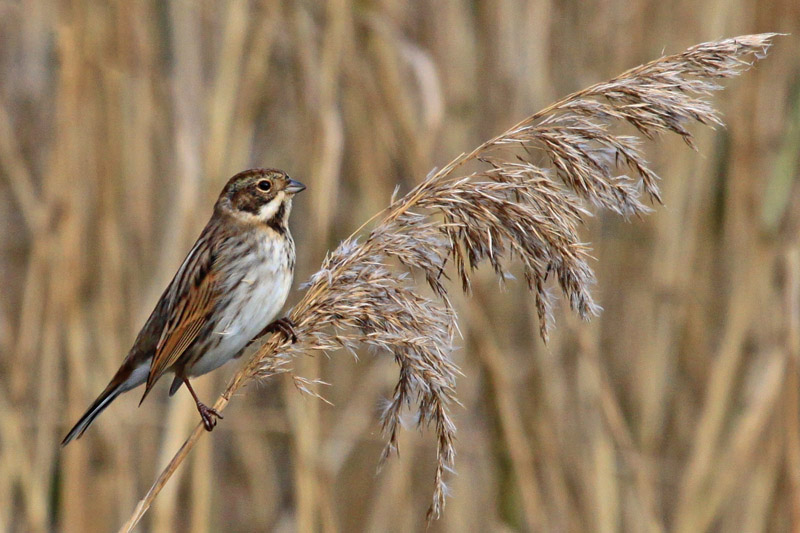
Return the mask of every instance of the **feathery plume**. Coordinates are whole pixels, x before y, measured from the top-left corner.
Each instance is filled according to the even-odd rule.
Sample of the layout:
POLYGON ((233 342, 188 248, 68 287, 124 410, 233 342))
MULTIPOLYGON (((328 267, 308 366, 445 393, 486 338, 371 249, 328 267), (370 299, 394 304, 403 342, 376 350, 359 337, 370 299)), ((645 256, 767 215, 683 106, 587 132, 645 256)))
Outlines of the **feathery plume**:
POLYGON ((444 472, 453 465, 455 428, 448 410, 455 400, 456 367, 449 358, 457 319, 448 301, 444 272, 451 259, 465 292, 469 292, 471 271, 486 259, 502 280, 511 257, 521 261, 527 284, 535 297, 541 336, 546 342, 551 322, 552 297, 545 284, 551 272, 573 310, 585 320, 601 311, 589 292, 594 280, 586 244, 581 243, 576 229, 588 213, 585 202, 631 218, 651 211, 642 198, 661 203, 657 174, 649 168, 639 149, 639 137, 614 133, 612 125, 627 122, 649 140, 667 131, 680 135, 689 146, 695 147, 688 124, 722 125, 717 113, 704 97, 721 88, 717 80, 737 75, 765 55, 774 34, 758 34, 697 45, 680 54, 666 56, 564 98, 440 169, 385 209, 382 219, 361 243, 353 235, 327 256, 320 270, 309 280, 305 296, 290 314, 300 341, 296 344, 271 343, 262 348, 249 364, 249 376, 260 377, 280 359, 289 359, 297 355, 344 348, 353 352, 360 343, 392 354, 400 368, 399 381, 381 419, 389 439, 381 460, 395 451, 402 407, 417 403, 420 425, 433 425, 438 438, 438 465, 428 518, 438 517, 445 500, 444 472), (406 272, 421 272, 438 301, 422 297, 397 265, 406 272), (481 161, 486 169, 458 176, 456 170, 471 159, 481 161), (546 167, 532 161, 534 155, 545 156, 546 167))
MULTIPOLYGON (((502 280, 512 258, 521 262, 527 285, 535 297, 541 336, 546 342, 551 324, 552 295, 546 286, 550 273, 574 312, 586 320, 601 311, 590 295, 595 276, 588 262, 588 246, 579 240, 578 229, 590 206, 608 209, 625 217, 640 216, 651 210, 645 202, 661 203, 657 176, 639 152, 640 137, 615 133, 614 126, 627 123, 648 140, 672 131, 694 148, 689 124, 721 125, 720 117, 705 98, 720 87, 719 80, 739 74, 765 55, 776 33, 744 36, 696 45, 682 53, 661 58, 561 99, 433 173, 402 197, 394 199, 362 241, 357 232, 332 251, 306 285, 305 295, 290 313, 298 339, 296 345, 274 334, 237 375, 216 407, 221 409, 236 390, 251 380, 286 371, 293 356, 343 349, 353 352, 362 344, 392 354, 399 367, 399 380, 381 419, 388 439, 382 461, 395 452, 402 408, 416 404, 419 425, 432 426, 437 436, 437 466, 428 520, 439 516, 446 499, 445 472, 453 467, 455 430, 449 409, 456 402, 455 381, 458 369, 449 358, 457 319, 448 299, 447 270, 452 265, 464 291, 469 292, 472 271, 486 260, 502 280), (408 274, 421 273, 434 294, 433 298, 422 296, 408 274), (464 175, 457 172, 467 162, 482 163, 483 169, 464 175)), ((152 489, 128 524, 135 524, 157 491, 152 489)), ((165 482, 163 474, 153 487, 159 489, 165 482)), ((187 444, 200 436, 197 429, 187 444)))

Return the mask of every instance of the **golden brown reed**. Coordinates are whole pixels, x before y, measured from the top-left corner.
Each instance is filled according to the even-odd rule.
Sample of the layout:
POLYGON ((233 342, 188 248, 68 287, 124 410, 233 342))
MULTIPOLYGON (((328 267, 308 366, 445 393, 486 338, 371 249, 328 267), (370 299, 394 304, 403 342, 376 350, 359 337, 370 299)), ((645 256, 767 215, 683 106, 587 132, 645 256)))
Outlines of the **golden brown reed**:
MULTIPOLYGON (((455 382, 458 371, 450 356, 457 318, 449 300, 445 272, 451 259, 464 291, 469 293, 471 272, 486 259, 502 282, 511 259, 520 260, 529 289, 534 293, 541 337, 546 340, 551 322, 552 297, 545 284, 552 274, 573 310, 584 320, 600 312, 589 291, 595 282, 586 245, 579 240, 577 227, 588 213, 585 202, 627 217, 649 212, 640 195, 660 202, 658 178, 640 153, 638 137, 616 133, 618 122, 627 122, 649 139, 671 131, 693 146, 690 123, 722 124, 706 97, 721 87, 717 80, 735 76, 765 55, 775 34, 749 35, 696 45, 682 53, 661 58, 573 94, 540 111, 435 172, 385 209, 376 225, 360 243, 357 232, 326 257, 321 268, 306 285, 306 293, 290 313, 299 340, 296 344, 274 336, 236 376, 216 408, 224 408, 233 392, 250 381, 289 371, 293 358, 345 349, 353 353, 362 344, 393 355, 401 372, 391 400, 383 410, 382 425, 389 438, 380 461, 397 451, 403 408, 416 404, 418 426, 432 426, 438 438, 433 500, 427 514, 428 521, 440 516, 447 492, 444 476, 453 466, 455 454, 455 427, 448 408, 456 401, 455 382), (421 296, 408 276, 421 272, 436 298, 421 296), (461 176, 456 171, 475 159, 489 167, 461 176), (549 167, 538 162, 541 154, 549 167)), ((133 527, 200 434, 197 429, 136 510, 125 529, 133 527)), ((302 390, 307 382, 298 377, 302 390)))
MULTIPOLYGON (((539 339, 535 299, 515 280, 499 291, 491 268, 472 273, 472 298, 449 291, 463 334, 452 357, 464 373, 458 379, 457 475, 447 477, 452 496, 432 531, 792 531, 800 522, 800 429, 797 386, 800 223, 800 93, 797 89, 799 19, 796 0, 554 2, 550 0, 310 2, 259 0, 228 2, 120 2, 32 0, 0 3, 0 266, 0 530, 106 531, 118 527, 197 422, 190 398, 158 391, 138 410, 135 395, 125 396, 75 448, 59 454, 57 442, 111 375, 205 221, 224 179, 245 167, 278 165, 309 185, 291 222, 299 248, 297 281, 306 280, 341 239, 385 205, 398 182, 404 192, 466 147, 474 146, 556 98, 662 54, 723 36, 774 30, 789 33, 764 61, 714 99, 728 127, 692 129, 702 154, 691 153, 675 135, 639 147, 660 175, 665 208, 631 225, 607 211, 587 219, 581 237, 592 243, 593 295, 605 310, 587 325, 554 298, 555 327, 546 348, 539 339)), ((196 445, 139 526, 142 531, 421 531, 435 468, 436 441, 429 432, 400 431, 401 454, 374 475, 383 445, 375 408, 396 383, 397 365, 364 350, 357 365, 345 358, 305 357, 291 361, 298 374, 336 384, 323 390, 335 409, 298 393, 291 379, 276 377, 238 396, 222 425, 196 445)), ((213 399, 237 366, 230 365, 196 383, 203 400, 213 399)), ((510 271, 522 280, 521 264, 514 261, 510 271)), ((471 162, 460 174, 481 168, 471 162)))

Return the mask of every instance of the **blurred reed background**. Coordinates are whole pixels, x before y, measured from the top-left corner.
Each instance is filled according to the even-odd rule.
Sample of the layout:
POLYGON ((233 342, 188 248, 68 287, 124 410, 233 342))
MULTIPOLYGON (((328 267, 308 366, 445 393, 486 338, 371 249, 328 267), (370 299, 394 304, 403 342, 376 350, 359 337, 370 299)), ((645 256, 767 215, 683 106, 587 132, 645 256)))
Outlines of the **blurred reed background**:
MULTIPOLYGON (((795 33, 777 41, 769 57, 714 97, 729 127, 698 132, 700 155, 670 137, 646 148, 662 182, 665 207, 632 224, 604 212, 582 233, 593 245, 602 315, 587 325, 560 306, 549 346, 541 344, 533 299, 515 281, 502 291, 488 271, 471 299, 456 298, 463 338, 454 358, 461 367, 458 454, 447 507, 430 531, 735 531, 786 531, 800 528, 800 179, 800 5, 796 0, 660 1, 347 1, 50 1, 0 2, 0 347, 0 531, 111 531, 120 526, 199 418, 187 393, 167 401, 164 384, 137 410, 139 394, 127 394, 104 413, 83 439, 61 451, 58 441, 110 378, 203 224, 225 179, 248 166, 279 166, 310 187, 295 203, 292 225, 299 252, 297 282, 307 279, 330 249, 388 202, 396 184, 404 191, 437 167, 561 96, 663 54, 716 38, 763 31, 795 33)), ((435 460, 435 438, 411 429, 401 435, 401 454, 375 475, 382 444, 377 412, 398 378, 392 358, 363 353, 357 363, 347 354, 297 361, 298 374, 332 383, 322 391, 333 407, 299 393, 285 376, 247 390, 225 411, 225 420, 199 444, 140 525, 142 531, 410 531, 423 529, 435 460)), ((235 364, 197 381, 200 396, 212 403, 235 368, 235 364)))

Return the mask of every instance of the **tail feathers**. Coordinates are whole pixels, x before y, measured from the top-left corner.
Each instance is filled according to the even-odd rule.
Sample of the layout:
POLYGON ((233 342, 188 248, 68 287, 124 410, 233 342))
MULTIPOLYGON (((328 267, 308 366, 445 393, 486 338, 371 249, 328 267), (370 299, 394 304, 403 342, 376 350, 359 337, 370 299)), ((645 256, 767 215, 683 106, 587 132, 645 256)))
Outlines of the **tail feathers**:
POLYGON ((171 398, 183 384, 183 377, 179 376, 176 372, 176 374, 175 378, 174 378, 169 390, 169 395, 171 398))
POLYGON ((60 445, 65 446, 75 438, 80 438, 98 415, 118 396, 124 391, 122 384, 115 384, 112 382, 100 395, 92 404, 63 440, 60 445))

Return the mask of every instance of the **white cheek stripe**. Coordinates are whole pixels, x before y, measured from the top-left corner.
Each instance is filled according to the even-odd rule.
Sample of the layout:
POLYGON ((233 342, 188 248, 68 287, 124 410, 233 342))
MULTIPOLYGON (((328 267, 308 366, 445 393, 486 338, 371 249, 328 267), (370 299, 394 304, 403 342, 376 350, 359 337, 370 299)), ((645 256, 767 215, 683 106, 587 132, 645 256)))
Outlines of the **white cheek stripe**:
POLYGON ((273 200, 261 207, 258 217, 263 221, 269 220, 273 218, 280 206, 284 200, 285 193, 282 191, 280 191, 273 200))

